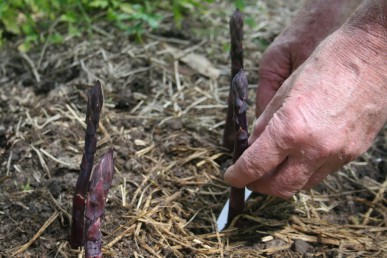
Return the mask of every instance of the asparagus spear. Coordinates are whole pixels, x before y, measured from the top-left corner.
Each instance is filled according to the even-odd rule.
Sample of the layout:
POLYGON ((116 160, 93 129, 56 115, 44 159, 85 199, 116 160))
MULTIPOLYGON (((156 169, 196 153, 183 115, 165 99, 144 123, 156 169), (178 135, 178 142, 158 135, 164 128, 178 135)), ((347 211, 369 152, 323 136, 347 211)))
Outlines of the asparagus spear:
MULTIPOLYGON (((247 101, 248 81, 242 69, 236 75, 232 81, 232 85, 233 117, 235 129, 234 145, 233 162, 235 163, 238 159, 248 147, 248 130, 246 114, 247 108, 247 101)), ((228 225, 230 224, 234 217, 242 213, 244 208, 244 197, 245 189, 241 188, 231 187, 230 198, 230 203, 228 217, 228 225)))
POLYGON ((87 258, 91 257, 102 258, 102 241, 101 226, 104 213, 105 204, 114 174, 113 148, 103 155, 100 162, 93 171, 86 202, 85 217, 85 230, 84 234, 85 244, 85 253, 87 258))
POLYGON ((101 85, 98 80, 90 90, 88 96, 86 119, 87 128, 86 129, 84 151, 80 168, 80 173, 76 183, 75 192, 73 199, 72 224, 70 239, 70 246, 75 249, 83 245, 84 220, 85 196, 88 189, 90 177, 93 165, 94 155, 96 151, 97 137, 96 133, 99 123, 99 119, 103 103, 103 98, 101 85))
POLYGON ((223 137, 223 146, 232 151, 234 147, 234 135, 232 99, 232 80, 235 76, 243 67, 243 47, 242 43, 243 39, 243 19, 242 15, 237 8, 231 17, 229 25, 230 29, 231 43, 230 53, 231 59, 231 74, 230 87, 228 101, 228 107, 226 120, 224 132, 223 137))

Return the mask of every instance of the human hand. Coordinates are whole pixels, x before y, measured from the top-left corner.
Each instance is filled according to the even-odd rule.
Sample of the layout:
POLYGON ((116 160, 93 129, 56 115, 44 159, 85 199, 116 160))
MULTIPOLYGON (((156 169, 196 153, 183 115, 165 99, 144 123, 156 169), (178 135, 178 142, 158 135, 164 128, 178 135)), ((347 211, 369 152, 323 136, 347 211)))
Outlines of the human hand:
POLYGON ((344 26, 323 41, 309 58, 285 81, 262 114, 256 121, 249 140, 250 146, 236 162, 225 172, 225 180, 233 186, 241 188, 245 186, 254 191, 284 198, 288 198, 300 190, 314 186, 329 174, 366 151, 387 119, 387 66, 385 62, 387 58, 387 44, 385 27, 380 29, 379 33, 371 33, 363 29, 344 26))
POLYGON ((260 63, 259 76, 260 80, 256 96, 256 118, 261 114, 285 80, 307 59, 321 41, 338 28, 353 11, 362 0, 326 0, 324 1, 307 1, 298 13, 292 22, 274 41, 268 48, 263 55, 260 63))

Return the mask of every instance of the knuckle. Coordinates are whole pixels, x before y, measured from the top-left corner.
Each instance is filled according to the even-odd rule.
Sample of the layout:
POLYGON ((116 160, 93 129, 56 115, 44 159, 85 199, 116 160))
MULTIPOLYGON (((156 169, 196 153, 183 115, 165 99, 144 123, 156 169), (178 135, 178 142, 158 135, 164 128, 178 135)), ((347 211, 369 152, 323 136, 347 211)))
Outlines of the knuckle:
POLYGON ((363 149, 358 144, 353 142, 349 142, 343 137, 337 137, 338 134, 334 134, 330 137, 327 137, 324 145, 320 148, 319 153, 319 157, 323 158, 327 158, 334 157, 340 164, 344 164, 349 162, 353 160, 358 157, 362 152, 363 154, 363 149))
POLYGON ((246 177, 247 177, 249 181, 253 181, 259 179, 264 173, 263 169, 262 169, 256 161, 256 157, 254 156, 253 152, 246 152, 242 159, 241 160, 242 166, 244 169, 244 173, 246 177))
POLYGON ((357 144, 350 143, 350 144, 345 146, 340 150, 337 153, 338 156, 341 162, 342 163, 344 164, 349 162, 355 159, 368 149, 364 148, 364 150, 361 146, 357 146, 357 144))
POLYGON ((270 190, 275 193, 276 196, 286 199, 289 198, 301 190, 304 185, 309 181, 311 175, 310 171, 313 171, 313 168, 310 167, 306 168, 304 164, 301 164, 300 160, 293 158, 289 158, 286 165, 276 173, 270 186, 270 190))
POLYGON ((274 195, 283 199, 287 199, 291 197, 299 191, 300 191, 301 187, 299 180, 300 181, 304 181, 299 179, 295 180, 296 179, 291 180, 287 179, 288 180, 282 180, 276 184, 271 186, 270 188, 271 192, 273 192, 274 195), (277 187, 280 186, 282 187, 277 187))
POLYGON ((270 132, 275 138, 277 145, 285 147, 298 145, 304 141, 306 136, 306 129, 302 122, 294 115, 292 111, 282 109, 281 111, 274 114, 268 125, 270 132))

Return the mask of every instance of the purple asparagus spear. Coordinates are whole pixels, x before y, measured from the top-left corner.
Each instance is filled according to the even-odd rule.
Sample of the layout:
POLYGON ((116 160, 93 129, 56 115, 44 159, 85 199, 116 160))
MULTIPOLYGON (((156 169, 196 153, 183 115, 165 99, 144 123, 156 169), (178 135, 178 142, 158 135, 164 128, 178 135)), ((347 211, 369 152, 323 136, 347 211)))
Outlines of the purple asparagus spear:
POLYGON ((80 171, 76 185, 73 200, 72 223, 70 239, 70 246, 75 249, 83 245, 84 220, 85 198, 89 185, 90 176, 93 166, 94 154, 96 151, 97 137, 96 133, 98 128, 100 115, 103 103, 103 98, 101 85, 98 80, 90 90, 88 96, 86 119, 87 128, 86 129, 84 151, 80 167, 80 171))
POLYGON ((86 200, 85 219, 84 242, 86 258, 102 258, 102 241, 101 226, 104 213, 105 204, 112 181, 114 173, 114 169, 113 148, 103 155, 99 164, 95 168, 92 175, 89 188, 88 195, 86 200))
POLYGON ((232 81, 235 76, 243 67, 243 43, 242 45, 243 37, 243 17, 238 8, 231 17, 229 27, 230 27, 231 45, 230 51, 231 61, 231 73, 230 88, 228 100, 228 107, 226 120, 225 127, 223 135, 223 146, 232 151, 234 147, 234 134, 233 115, 233 111, 232 104, 233 106, 232 93, 232 81))
MULTIPOLYGON (((248 128, 246 114, 247 109, 248 81, 242 69, 236 75, 232 81, 232 86, 233 114, 235 130, 233 161, 235 163, 238 159, 248 147, 248 128)), ((234 217, 242 213, 244 208, 244 195, 245 189, 241 188, 231 187, 230 198, 230 203, 228 217, 228 225, 230 224, 234 217)))

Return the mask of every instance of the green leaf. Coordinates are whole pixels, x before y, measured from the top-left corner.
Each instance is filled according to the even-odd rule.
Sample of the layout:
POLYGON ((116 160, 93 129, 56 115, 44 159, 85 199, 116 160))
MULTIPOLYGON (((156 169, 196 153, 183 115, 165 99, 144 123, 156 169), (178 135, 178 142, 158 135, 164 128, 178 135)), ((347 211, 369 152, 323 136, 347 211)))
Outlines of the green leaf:
POLYGON ((88 5, 92 7, 100 8, 104 9, 108 7, 109 5, 109 1, 105 0, 95 0, 90 3, 88 5))
POLYGON ((4 30, 0 29, 0 47, 2 47, 4 43, 3 35, 3 31, 4 30))
POLYGON ((37 43, 38 37, 38 35, 29 35, 29 37, 28 35, 22 44, 21 44, 17 47, 19 51, 24 52, 26 52, 30 50, 35 43, 37 43))
POLYGON ((148 16, 148 19, 146 20, 150 27, 153 29, 157 28, 159 24, 159 20, 160 20, 159 18, 154 16, 152 17, 153 16, 148 16))
POLYGON ((29 191, 30 189, 30 182, 28 177, 26 184, 23 186, 22 191, 29 191))
POLYGON ((58 44, 56 43, 61 43, 65 40, 64 39, 62 35, 58 33, 55 33, 49 37, 49 42, 51 43, 58 44))
POLYGON ((6 31, 19 35, 21 31, 19 26, 17 23, 17 14, 18 14, 15 9, 8 9, 4 11, 3 11, 1 19, 5 27, 6 31))
POLYGON ((175 22, 178 28, 182 27, 181 26, 182 14, 179 7, 178 2, 179 1, 174 0, 173 3, 173 11, 175 22))
POLYGON ((79 13, 78 15, 74 12, 68 12, 66 13, 62 15, 61 14, 60 20, 66 22, 71 23, 75 23, 77 20, 77 16, 79 16, 79 13))
POLYGON ((35 25, 31 23, 24 23, 21 27, 22 30, 24 34, 29 35, 34 34, 35 32, 35 28, 34 30, 35 25))
POLYGON ((235 7, 241 10, 241 11, 244 10, 245 6, 245 4, 244 0, 235 0, 234 3, 235 7))
POLYGON ((107 16, 106 16, 109 21, 114 21, 118 20, 118 16, 117 12, 116 12, 111 8, 109 8, 107 14, 107 16))
POLYGON ((14 0, 12 1, 11 2, 12 6, 16 8, 20 8, 24 7, 25 3, 24 5, 23 0, 14 0))
POLYGON ((226 53, 229 53, 231 48, 231 44, 228 42, 226 43, 224 43, 222 49, 223 47, 223 51, 226 53))
POLYGON ((126 3, 124 3, 119 6, 120 10, 124 12, 125 13, 131 14, 135 12, 135 11, 132 6, 133 5, 126 3))
POLYGON ((80 30, 75 26, 71 23, 69 23, 68 26, 68 31, 69 35, 74 36, 80 36, 81 34, 80 30))
POLYGON ((246 17, 245 19, 245 23, 251 28, 255 28, 257 25, 257 24, 254 18, 250 17, 246 17))

